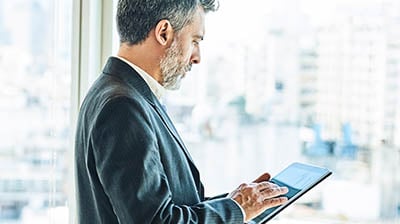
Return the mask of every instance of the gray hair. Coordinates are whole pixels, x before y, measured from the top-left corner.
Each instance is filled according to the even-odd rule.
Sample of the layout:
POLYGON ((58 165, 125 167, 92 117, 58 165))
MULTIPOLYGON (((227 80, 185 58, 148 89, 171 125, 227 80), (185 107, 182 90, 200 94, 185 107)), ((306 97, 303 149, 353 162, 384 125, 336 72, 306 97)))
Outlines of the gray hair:
POLYGON ((118 0, 117 17, 117 28, 120 38, 120 43, 128 43, 131 45, 139 44, 147 38, 151 30, 156 26, 158 22, 164 19, 169 20, 175 31, 178 32, 184 27, 190 23, 198 7, 202 7, 206 13, 210 11, 216 11, 219 6, 218 0, 118 0))

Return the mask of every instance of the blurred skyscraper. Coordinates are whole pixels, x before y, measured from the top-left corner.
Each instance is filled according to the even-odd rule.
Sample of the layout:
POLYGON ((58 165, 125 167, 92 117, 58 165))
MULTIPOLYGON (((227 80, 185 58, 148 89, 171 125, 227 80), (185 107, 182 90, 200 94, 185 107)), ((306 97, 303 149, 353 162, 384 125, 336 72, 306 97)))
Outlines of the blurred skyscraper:
POLYGON ((356 142, 368 145, 379 145, 382 140, 393 143, 396 135, 396 126, 399 108, 399 51, 398 36, 395 32, 400 29, 400 22, 386 13, 390 7, 376 7, 376 4, 369 7, 364 6, 359 8, 349 7, 344 3, 337 11, 336 16, 326 23, 319 26, 316 31, 316 41, 315 48, 311 47, 302 51, 300 55, 301 67, 300 78, 300 110, 305 110, 301 123, 308 123, 315 113, 315 122, 321 124, 323 129, 323 138, 337 140, 341 137, 342 124, 350 123, 353 128, 356 142))
POLYGON ((400 1, 390 0, 385 0, 384 3, 385 19, 385 23, 387 27, 387 55, 388 53, 385 93, 385 101, 384 138, 387 144, 397 146, 395 147, 400 147, 400 13, 399 15, 400 7, 400 1))

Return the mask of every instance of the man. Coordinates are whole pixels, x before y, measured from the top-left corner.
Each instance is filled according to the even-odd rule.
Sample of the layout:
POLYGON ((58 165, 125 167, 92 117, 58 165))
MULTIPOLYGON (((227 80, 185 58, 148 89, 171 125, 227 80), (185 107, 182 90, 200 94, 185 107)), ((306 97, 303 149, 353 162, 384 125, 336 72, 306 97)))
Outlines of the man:
POLYGON ((266 209, 284 203, 287 199, 278 195, 287 194, 287 188, 281 188, 269 182, 269 174, 264 174, 252 183, 241 185, 230 194, 206 199, 198 171, 177 131, 160 103, 164 89, 178 89, 181 80, 191 68, 192 64, 197 64, 201 61, 199 43, 204 37, 204 17, 206 12, 215 10, 217 4, 212 0, 120 0, 118 3, 117 22, 121 43, 117 57, 111 57, 106 64, 102 74, 90 89, 81 107, 77 129, 75 149, 78 213, 79 223, 130 223, 241 223, 249 221, 266 209))

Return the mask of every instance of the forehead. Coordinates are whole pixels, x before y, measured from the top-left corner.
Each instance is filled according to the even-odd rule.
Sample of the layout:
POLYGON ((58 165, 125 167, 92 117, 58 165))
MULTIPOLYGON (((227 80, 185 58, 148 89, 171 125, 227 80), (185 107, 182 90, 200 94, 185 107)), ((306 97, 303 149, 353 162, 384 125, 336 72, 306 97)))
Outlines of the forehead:
POLYGON ((190 23, 181 30, 180 33, 182 35, 186 35, 195 36, 193 35, 200 36, 204 36, 205 30, 205 14, 203 9, 199 7, 196 11, 191 23, 190 23))

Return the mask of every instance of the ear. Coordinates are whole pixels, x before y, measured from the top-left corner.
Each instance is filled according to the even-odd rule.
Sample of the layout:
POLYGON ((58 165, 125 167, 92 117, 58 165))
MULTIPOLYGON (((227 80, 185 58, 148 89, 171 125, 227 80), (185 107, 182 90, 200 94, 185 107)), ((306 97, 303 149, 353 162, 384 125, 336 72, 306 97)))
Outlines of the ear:
POLYGON ((155 28, 155 36, 158 43, 163 46, 168 46, 173 42, 174 36, 174 31, 169 21, 164 19, 164 20, 159 21, 155 28))

